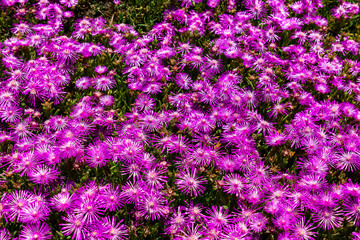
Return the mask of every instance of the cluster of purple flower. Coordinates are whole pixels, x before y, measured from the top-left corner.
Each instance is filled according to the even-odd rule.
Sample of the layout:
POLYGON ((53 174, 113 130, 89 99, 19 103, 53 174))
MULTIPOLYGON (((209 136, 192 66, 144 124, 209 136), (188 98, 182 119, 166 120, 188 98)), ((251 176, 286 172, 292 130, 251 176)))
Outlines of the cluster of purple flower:
MULTIPOLYGON (((318 0, 301 0, 288 4, 282 0, 245 0, 244 11, 236 11, 236 1, 228 0, 226 13, 218 14, 219 0, 208 0, 206 12, 199 12, 188 9, 201 1, 181 0, 182 9, 165 11, 163 22, 155 25, 150 31, 141 35, 131 26, 122 23, 109 27, 103 17, 77 19, 71 37, 61 35, 64 22, 74 14, 66 8, 77 6, 76 0, 61 0, 57 3, 41 0, 34 7, 33 15, 43 23, 27 22, 19 10, 20 22, 11 29, 14 36, 0 43, 3 64, 6 69, 0 83, 0 143, 2 147, 11 145, 0 157, 4 176, 11 177, 14 173, 34 184, 36 191, 14 190, 1 194, 0 215, 4 220, 23 224, 18 239, 51 239, 51 227, 46 222, 52 212, 60 212, 63 218, 59 221, 62 233, 76 239, 125 239, 129 234, 128 227, 113 215, 127 204, 134 210, 128 213, 136 226, 141 226, 143 219, 165 222, 164 233, 178 239, 256 239, 264 232, 277 235, 277 239, 315 239, 317 228, 326 231, 343 227, 345 220, 356 226, 360 225, 360 186, 350 178, 334 181, 334 173, 358 172, 360 165, 360 132, 354 124, 360 122, 360 84, 356 80, 360 71, 360 62, 354 60, 359 54, 359 43, 349 36, 327 37, 328 20, 317 13, 324 6, 318 0), (125 180, 122 184, 89 181, 82 186, 77 183, 66 184, 66 174, 60 166, 71 161, 71 171, 86 168, 120 167, 125 180), (127 74, 128 88, 137 94, 131 111, 122 116, 113 107, 118 95, 111 95, 117 84, 117 74, 127 74), (68 116, 56 115, 45 118, 46 109, 63 102, 69 85, 74 85, 80 93, 92 93, 75 102, 68 116), (261 154, 260 146, 265 146, 268 155, 278 150, 284 155, 276 157, 289 159, 294 152, 300 153, 292 171, 278 172, 275 165, 261 154), (122 56, 123 71, 96 63, 104 53, 122 56), (92 68, 73 80, 76 64, 92 60, 92 68), (209 190, 226 199, 207 204, 198 201, 209 190), (100 35, 107 43, 83 42, 100 35), (343 95, 344 99, 331 100, 330 96, 343 95), (175 196, 184 196, 186 201, 175 201, 175 196), (25 49, 33 54, 30 58, 21 52, 25 49)), ((343 21, 359 13, 359 4, 342 2, 332 12, 333 19, 343 21)), ((26 0, 3 0, 1 5, 26 7, 26 0)), ((0 239, 11 239, 10 234, 2 229, 0 239)))
POLYGON ((61 188, 61 192, 48 199, 48 193, 43 192, 35 193, 25 190, 20 190, 14 191, 7 195, 6 192, 2 197, 0 204, 1 208, 0 214, 8 221, 24 223, 25 226, 20 234, 20 239, 51 239, 50 227, 44 222, 48 217, 52 209, 53 210, 67 213, 67 217, 62 217, 65 223, 61 224, 62 228, 62 232, 66 235, 72 235, 74 239, 110 239, 114 240, 123 239, 127 236, 127 228, 113 217, 112 218, 103 216, 106 210, 115 211, 121 206, 119 189, 110 184, 105 187, 100 188, 92 182, 70 195, 69 186, 61 188))

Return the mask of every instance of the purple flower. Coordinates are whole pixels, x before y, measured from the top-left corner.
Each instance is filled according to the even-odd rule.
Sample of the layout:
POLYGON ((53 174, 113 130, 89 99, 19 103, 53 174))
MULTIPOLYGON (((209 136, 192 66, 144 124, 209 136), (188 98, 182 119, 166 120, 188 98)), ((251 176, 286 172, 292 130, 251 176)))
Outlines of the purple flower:
POLYGON ((13 34, 21 33, 24 34, 31 32, 31 28, 30 25, 24 22, 20 22, 19 24, 14 24, 15 27, 11 29, 13 34))
POLYGON ((192 80, 190 76, 186 73, 179 73, 175 78, 175 83, 180 87, 183 89, 187 90, 189 89, 191 84, 192 84, 192 80))
POLYGON ((291 213, 287 213, 285 212, 278 216, 274 219, 274 225, 278 228, 287 231, 291 229, 294 225, 297 219, 291 213))
POLYGON ((33 151, 30 151, 26 153, 28 154, 21 155, 21 158, 18 154, 16 157, 20 157, 15 163, 15 172, 21 172, 21 176, 26 175, 24 176, 28 176, 31 171, 36 167, 39 162, 39 161, 33 151))
POLYGON ((255 232, 260 232, 266 229, 266 225, 268 221, 266 217, 262 214, 260 213, 256 213, 251 217, 249 225, 251 229, 255 232))
POLYGON ((109 155, 107 147, 104 143, 100 142, 93 144, 88 147, 87 150, 86 162, 92 167, 100 167, 105 165, 109 160, 109 155))
POLYGON ((223 67, 222 60, 220 59, 212 59, 209 57, 207 57, 206 60, 206 64, 205 64, 207 69, 212 73, 214 73, 218 74, 222 71, 223 67))
POLYGON ((68 215, 68 217, 63 217, 62 219, 67 223, 60 224, 61 227, 62 225, 62 229, 61 229, 64 234, 64 235, 68 236, 72 234, 72 238, 78 240, 86 239, 85 236, 85 229, 86 231, 85 220, 80 216, 72 215, 68 215))
POLYGON ((162 123, 160 122, 156 113, 152 111, 148 111, 150 112, 144 112, 144 114, 140 115, 139 119, 141 122, 141 124, 144 128, 145 129, 151 132, 158 130, 162 127, 162 123))
POLYGON ((153 98, 151 98, 151 96, 147 94, 141 94, 143 95, 139 95, 135 101, 135 106, 139 108, 139 110, 141 110, 148 111, 153 110, 154 105, 155 107, 155 102, 153 98))
POLYGON ((143 87, 143 92, 151 94, 156 94, 161 92, 162 88, 162 84, 160 83, 149 83, 151 84, 147 84, 146 87, 143 87))
POLYGON ((114 97, 110 95, 103 95, 105 96, 101 96, 100 99, 100 105, 106 107, 111 106, 114 102, 114 97))
POLYGON ((5 213, 5 215, 9 217, 12 221, 19 221, 20 219, 22 210, 29 204, 30 196, 31 196, 29 192, 27 191, 22 190, 18 191, 15 191, 11 193, 7 197, 8 203, 7 201, 8 209, 5 213))
POLYGON ((318 223, 318 227, 320 227, 326 230, 330 229, 334 229, 340 227, 343 220, 344 219, 339 216, 343 213, 338 209, 334 209, 324 208, 317 212, 314 217, 314 221, 318 223))
POLYGON ((224 185, 223 187, 226 193, 234 194, 237 196, 241 195, 244 191, 246 186, 246 182, 244 178, 243 178, 238 174, 229 174, 224 177, 224 185))
POLYGON ((284 144, 286 141, 287 140, 286 135, 276 132, 270 132, 265 138, 267 145, 272 146, 278 146, 284 144))
POLYGON ((94 69, 95 72, 99 74, 105 74, 103 73, 107 72, 108 68, 106 66, 102 66, 98 65, 100 66, 96 66, 94 69))
POLYGON ((229 210, 229 209, 224 210, 223 207, 219 206, 212 206, 211 209, 207 209, 206 213, 210 216, 206 216, 207 221, 207 226, 211 228, 212 227, 219 227, 221 228, 225 226, 229 222, 231 215, 228 214, 229 210))
POLYGON ((57 47, 53 49, 56 51, 57 59, 62 63, 74 63, 77 61, 78 57, 77 50, 80 47, 72 43, 66 43, 62 46, 55 45, 52 47, 57 47))
POLYGON ((115 211, 122 207, 124 204, 120 191, 118 186, 115 187, 114 184, 107 184, 105 190, 104 188, 103 198, 105 202, 105 209, 107 209, 111 211, 115 211))
POLYGON ((350 198, 345 201, 344 206, 344 214, 348 220, 352 221, 356 226, 359 226, 360 222, 360 210, 359 212, 360 206, 360 201, 358 197, 354 198, 350 198))
POLYGON ((166 233, 169 234, 173 235, 179 233, 180 233, 181 229, 183 229, 184 226, 187 225, 188 219, 184 213, 182 213, 180 205, 177 210, 178 211, 174 211, 173 215, 166 223, 167 227, 165 230, 166 233))
POLYGON ((210 8, 214 8, 218 6, 219 5, 221 1, 219 0, 208 0, 207 3, 207 4, 210 8))
POLYGON ((127 239, 128 234, 128 230, 126 225, 121 223, 124 221, 122 220, 121 219, 118 223, 117 220, 114 216, 110 220, 110 217, 107 217, 105 222, 104 225, 106 229, 107 229, 105 233, 110 237, 109 240, 122 240, 127 239))
POLYGON ((103 75, 99 75, 101 76, 95 77, 94 82, 94 88, 99 91, 104 91, 108 90, 112 88, 116 85, 116 82, 113 76, 103 75))
POLYGON ((188 151, 188 146, 187 144, 189 140, 188 140, 184 137, 180 135, 178 135, 177 138, 172 139, 171 143, 172 143, 169 150, 172 152, 179 153, 181 155, 185 155, 188 151))
POLYGON ((225 229, 222 231, 220 235, 221 239, 244 239, 244 238, 247 234, 248 230, 245 224, 240 222, 237 223, 233 225, 227 225, 225 229))
POLYGON ((316 239, 312 236, 316 236, 318 234, 315 232, 310 231, 312 230, 316 227, 311 226, 311 224, 309 221, 305 223, 305 219, 304 218, 300 218, 302 219, 295 225, 292 228, 293 233, 294 237, 305 240, 312 240, 316 239))
POLYGON ((75 211, 77 217, 81 217, 81 219, 87 223, 93 223, 99 220, 100 216, 105 212, 104 208, 105 206, 104 199, 97 195, 96 194, 93 198, 89 197, 84 197, 78 200, 76 208, 74 209, 74 213, 75 211))
POLYGON ((21 221, 27 223, 38 223, 47 219, 49 214, 50 214, 50 209, 43 203, 34 202, 34 203, 27 204, 24 208, 21 209, 20 216, 21 221))
POLYGON ((28 175, 30 180, 38 184, 48 184, 52 182, 58 178, 58 176, 60 173, 57 169, 44 165, 40 165, 33 169, 32 170, 28 175))
POLYGON ((343 170, 350 171, 357 170, 360 166, 360 153, 358 152, 352 152, 342 151, 338 153, 335 158, 335 165, 338 169, 343 170))
POLYGON ((75 83, 76 87, 82 90, 84 90, 88 88, 93 85, 91 78, 87 77, 82 77, 78 79, 77 79, 75 83))
POLYGON ((122 191, 121 196, 126 199, 125 200, 126 203, 138 204, 138 203, 143 197, 145 193, 145 190, 147 190, 144 185, 144 184, 139 185, 139 182, 135 184, 129 181, 122 187, 122 191))
POLYGON ((167 169, 162 167, 160 165, 156 165, 149 169, 144 169, 143 175, 144 174, 145 183, 151 188, 160 189, 164 187, 164 183, 165 183, 168 177, 163 175, 167 172, 167 169))
POLYGON ((21 232, 19 238, 21 240, 27 240, 31 239, 42 240, 50 239, 52 238, 51 231, 50 227, 47 224, 43 223, 39 223, 35 224, 32 224, 26 225, 22 231, 21 232))
POLYGON ((173 239, 175 240, 192 239, 200 239, 204 237, 205 233, 204 231, 199 229, 200 227, 200 226, 193 223, 193 224, 189 225, 191 224, 186 225, 186 229, 179 234, 173 239))
POLYGON ((0 117, 3 121, 8 122, 13 122, 19 119, 22 112, 22 109, 13 106, 7 106, 9 107, 5 107, 1 109, 0 110, 0 117))
POLYGON ((160 133, 160 136, 154 136, 154 140, 152 141, 156 144, 151 145, 154 147, 161 148, 161 153, 163 153, 166 148, 167 151, 173 147, 173 143, 175 136, 169 136, 165 135, 162 133, 160 133))
POLYGON ((73 204, 74 200, 73 196, 68 193, 59 193, 51 198, 51 203, 50 203, 52 208, 58 211, 62 211, 69 212, 76 206, 73 204))
POLYGON ((23 120, 20 119, 18 120, 14 123, 14 127, 12 128, 14 136, 18 139, 28 139, 28 138, 33 136, 34 134, 29 130, 31 130, 29 125, 31 120, 30 118, 27 118, 23 120))
POLYGON ((143 146, 138 142, 134 141, 130 139, 122 139, 121 142, 120 158, 127 163, 132 163, 137 161, 141 155, 143 151, 143 146))
POLYGON ((146 220, 151 218, 152 221, 159 219, 167 215, 169 210, 168 211, 167 201, 163 196, 156 192, 155 191, 157 190, 151 190, 150 192, 145 194, 140 200, 138 205, 137 208, 140 214, 140 216, 145 216, 146 220))
POLYGON ((188 195, 196 197, 203 193, 205 190, 205 186, 201 186, 207 182, 203 177, 198 177, 196 168, 192 168, 191 170, 187 169, 186 170, 182 170, 177 174, 179 178, 175 180, 175 184, 178 186, 181 191, 188 195))
POLYGON ((10 240, 11 239, 11 235, 4 229, 1 229, 0 232, 0 239, 3 240, 10 240))
POLYGON ((250 1, 247 1, 246 7, 249 11, 252 16, 257 19, 261 19, 266 9, 263 2, 260 0, 254 0, 250 1))

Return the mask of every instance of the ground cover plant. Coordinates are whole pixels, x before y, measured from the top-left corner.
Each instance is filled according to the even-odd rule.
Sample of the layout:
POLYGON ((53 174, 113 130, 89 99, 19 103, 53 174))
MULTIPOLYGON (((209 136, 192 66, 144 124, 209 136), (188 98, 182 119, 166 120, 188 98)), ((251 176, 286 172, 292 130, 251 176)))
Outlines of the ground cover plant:
POLYGON ((359 184, 360 152, 359 124, 360 116, 359 5, 357 1, 307 0, 292 1, 274 0, 138 0, 134 1, 30 0, 0 0, 0 240, 21 239, 112 239, 209 239, 360 239, 360 188, 359 184))

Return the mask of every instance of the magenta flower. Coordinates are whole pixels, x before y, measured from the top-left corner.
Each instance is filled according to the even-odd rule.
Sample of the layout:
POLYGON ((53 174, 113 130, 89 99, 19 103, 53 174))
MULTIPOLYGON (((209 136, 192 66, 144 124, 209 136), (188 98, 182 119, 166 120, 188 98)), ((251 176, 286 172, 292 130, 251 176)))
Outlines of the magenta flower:
POLYGON ((102 75, 97 77, 93 80, 94 82, 94 87, 95 89, 100 91, 104 91, 108 90, 112 88, 116 85, 115 79, 112 76, 102 75))
POLYGON ((94 69, 95 72, 99 74, 105 74, 103 73, 107 72, 108 68, 105 66, 98 65, 100 66, 96 66, 94 69))
POLYGON ((349 199, 347 199, 344 204, 344 211, 346 218, 354 223, 354 225, 359 226, 360 222, 360 202, 359 198, 354 198, 356 199, 351 198, 349 199))
POLYGON ((305 219, 303 217, 297 224, 292 227, 293 234, 295 238, 306 240, 313 240, 316 238, 312 237, 317 235, 317 233, 312 231, 315 227, 311 226, 311 224, 309 221, 305 223, 305 219))
POLYGON ((27 139, 30 137, 34 136, 34 135, 31 131, 30 124, 29 126, 31 119, 29 118, 27 118, 23 120, 20 119, 15 122, 13 128, 12 128, 14 136, 17 138, 15 139, 27 139))
POLYGON ((200 239, 204 238, 205 232, 206 231, 201 230, 199 225, 193 224, 188 224, 187 226, 186 224, 186 229, 184 230, 173 239, 175 240, 192 239, 200 239))
POLYGON ((27 191, 21 190, 19 191, 15 191, 11 193, 7 196, 8 202, 7 201, 8 209, 5 213, 5 215, 9 217, 12 221, 19 221, 21 218, 21 214, 23 210, 27 206, 28 206, 31 194, 27 191))
POLYGON ((145 187, 142 185, 138 186, 140 185, 138 183, 134 184, 132 182, 128 182, 122 187, 122 191, 121 196, 126 199, 125 200, 126 203, 138 204, 138 203, 143 197, 145 193, 145 187))
POLYGON ((251 229, 255 232, 260 232, 266 229, 266 225, 268 221, 266 217, 262 214, 261 213, 257 213, 253 215, 250 220, 250 224, 249 225, 251 229))
POLYGON ((13 122, 19 119, 21 115, 22 111, 22 109, 16 107, 10 106, 9 107, 5 107, 2 109, 0 109, 0 117, 3 121, 8 122, 13 122))
POLYGON ((335 161, 335 165, 338 169, 343 170, 350 171, 357 170, 360 166, 360 153, 358 152, 354 152, 340 151, 336 156, 335 161))
POLYGON ((209 8, 214 8, 218 6, 219 5, 221 1, 219 0, 207 0, 207 6, 211 7, 209 8))
POLYGON ((134 141, 130 139, 122 139, 121 142, 120 154, 119 154, 121 159, 125 161, 127 163, 131 163, 135 162, 140 158, 141 154, 143 151, 143 146, 138 142, 134 141))
POLYGON ((114 97, 110 95, 105 95, 101 97, 100 98, 100 105, 106 107, 111 106, 114 102, 114 97))
POLYGON ((198 177, 196 168, 192 168, 191 170, 188 169, 180 171, 177 175, 178 175, 178 179, 175 180, 175 184, 179 187, 179 189, 187 195, 193 196, 196 197, 203 193, 205 190, 205 186, 204 188, 203 184, 206 184, 207 180, 202 177, 198 177))
POLYGON ((82 77, 78 79, 77 79, 75 83, 76 87, 82 90, 84 90, 88 88, 93 85, 92 79, 88 77, 82 77))
POLYGON ((222 72, 223 67, 222 60, 220 59, 212 59, 209 57, 207 57, 206 60, 206 64, 205 64, 207 69, 211 72, 209 73, 214 73, 218 74, 222 72))
POLYGON ((105 222, 104 225, 107 230, 106 229, 106 233, 109 237, 110 236, 109 240, 123 240, 127 239, 128 233, 128 229, 126 225, 121 223, 124 221, 122 220, 121 219, 118 223, 117 220, 114 216, 110 220, 110 217, 107 217, 105 222))
POLYGON ((115 211, 122 207, 124 204, 123 200, 121 196, 120 191, 118 186, 115 187, 114 184, 107 184, 105 189, 104 190, 103 196, 105 203, 105 208, 110 210, 111 211, 115 211))
POLYGON ((179 73, 175 78, 175 83, 180 87, 183 89, 188 90, 190 87, 192 83, 192 80, 190 76, 186 73, 179 73))
POLYGON ((51 231, 50 227, 47 224, 43 223, 39 223, 35 224, 32 224, 26 225, 22 231, 21 232, 19 238, 21 240, 27 240, 31 239, 42 240, 50 239, 52 238, 51 231))
POLYGON ((105 165, 109 160, 109 155, 108 150, 106 145, 100 142, 89 146, 87 150, 86 162, 92 167, 100 167, 105 165))
POLYGON ((61 227, 62 225, 62 231, 64 234, 64 235, 68 236, 72 234, 72 238, 76 240, 81 240, 86 239, 85 235, 86 225, 85 227, 85 222, 81 216, 71 215, 67 216, 69 217, 65 217, 61 218, 67 223, 60 224, 61 227))
POLYGON ((151 111, 147 112, 143 113, 145 114, 140 115, 139 120, 141 121, 141 125, 147 130, 150 131, 154 131, 158 130, 162 127, 162 123, 160 122, 156 113, 151 111))
POLYGON ((173 235, 180 232, 179 231, 187 224, 188 219, 184 213, 182 213, 181 208, 182 207, 178 207, 177 211, 174 211, 173 215, 167 223, 166 222, 167 227, 165 230, 166 233, 173 235))
POLYGON ((60 193, 51 198, 51 202, 50 204, 52 208, 58 211, 63 211, 68 212, 75 207, 73 204, 74 199, 73 198, 69 193, 60 193))
POLYGON ((74 211, 77 215, 75 216, 81 217, 84 222, 85 220, 85 223, 93 223, 99 220, 100 216, 105 212, 104 208, 105 206, 104 199, 97 195, 96 196, 92 198, 88 197, 81 198, 77 203, 77 205, 74 211))
POLYGON ((3 240, 10 240, 12 238, 10 234, 4 229, 1 229, 0 232, 0 239, 3 240))
POLYGON ((284 213, 275 218, 274 223, 275 226, 280 229, 287 231, 291 229, 294 225, 297 219, 291 214, 284 213))
POLYGON ((57 176, 61 173, 56 169, 45 165, 39 165, 31 171, 28 175, 30 180, 38 184, 48 184, 54 181, 59 177, 57 176))
POLYGON ((21 172, 21 176, 28 176, 35 168, 38 165, 39 161, 34 153, 34 152, 31 151, 26 154, 27 155, 22 155, 21 157, 16 164, 15 172, 21 172))
POLYGON ((343 220, 344 219, 339 216, 343 213, 338 208, 334 209, 324 208, 317 212, 315 216, 314 217, 314 221, 318 223, 318 226, 326 230, 330 229, 334 229, 340 227, 342 223, 343 220))
POLYGON ((231 215, 228 214, 229 210, 229 209, 224 210, 223 207, 219 206, 212 206, 210 210, 210 208, 205 212, 210 216, 206 216, 207 222, 208 220, 207 225, 209 227, 217 227, 221 228, 223 227, 229 222, 231 215))
POLYGON ((27 205, 21 209, 20 216, 21 221, 25 222, 26 223, 38 223, 47 219, 49 214, 50 214, 50 209, 43 203, 34 202, 27 205))
POLYGON ((14 24, 15 27, 10 30, 14 33, 13 34, 21 33, 24 34, 28 33, 32 31, 30 25, 25 22, 22 22, 22 21, 18 24, 14 24))
POLYGON ((164 197, 152 190, 149 194, 144 195, 139 202, 139 204, 137 208, 141 216, 145 216, 146 219, 150 219, 150 217, 152 221, 159 219, 168 214, 167 200, 164 197))
POLYGON ((170 147, 170 152, 174 152, 178 153, 182 155, 185 155, 188 151, 188 144, 187 146, 188 140, 186 138, 181 135, 178 135, 177 138, 172 138, 170 142, 172 144, 168 146, 170 147))
POLYGON ((235 194, 236 196, 240 196, 244 191, 246 187, 246 182, 244 178, 237 174, 229 174, 224 177, 224 185, 223 187, 226 193, 235 194))
POLYGON ((156 165, 149 169, 144 169, 144 173, 143 171, 145 183, 150 187, 152 188, 153 187, 157 189, 159 189, 163 188, 164 184, 166 181, 168 177, 163 175, 167 172, 167 169, 160 166, 156 166, 156 165))
POLYGON ((155 107, 155 102, 153 98, 150 95, 146 94, 141 94, 143 95, 139 95, 135 101, 135 106, 141 110, 148 111, 153 110, 154 105, 155 107))

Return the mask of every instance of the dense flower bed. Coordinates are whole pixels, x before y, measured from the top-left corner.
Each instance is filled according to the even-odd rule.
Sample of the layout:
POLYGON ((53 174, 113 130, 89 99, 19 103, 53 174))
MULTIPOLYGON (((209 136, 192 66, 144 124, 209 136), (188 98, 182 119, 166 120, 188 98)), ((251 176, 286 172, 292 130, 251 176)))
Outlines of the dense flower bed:
MULTIPOLYGON (((11 19, 10 33, 0 43, 0 144, 1 152, 0 239, 77 239, 263 239, 360 239, 360 188, 359 184, 360 152, 359 123, 360 119, 359 46, 359 6, 357 2, 308 0, 291 1, 275 0, 207 0, 168 1, 161 21, 149 26, 137 22, 133 25, 118 21, 118 9, 126 5, 120 1, 111 2, 112 17, 80 15, 78 0, 2 0, 0 7, 4 17, 11 19)), ((154 1, 151 6, 158 8, 163 2, 154 1)))

